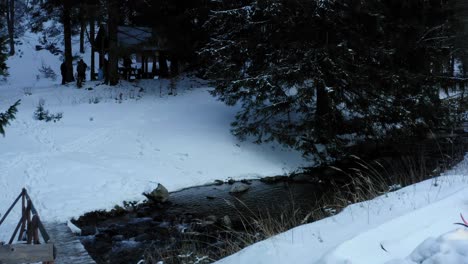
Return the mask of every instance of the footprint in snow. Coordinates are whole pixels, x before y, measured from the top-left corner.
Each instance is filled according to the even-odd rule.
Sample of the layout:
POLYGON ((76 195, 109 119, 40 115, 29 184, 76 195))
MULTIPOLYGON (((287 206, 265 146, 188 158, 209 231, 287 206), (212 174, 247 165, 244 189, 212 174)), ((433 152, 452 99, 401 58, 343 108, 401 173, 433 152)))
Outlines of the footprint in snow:
POLYGON ((189 155, 188 153, 177 153, 174 155, 179 156, 179 160, 183 161, 190 156, 189 155))

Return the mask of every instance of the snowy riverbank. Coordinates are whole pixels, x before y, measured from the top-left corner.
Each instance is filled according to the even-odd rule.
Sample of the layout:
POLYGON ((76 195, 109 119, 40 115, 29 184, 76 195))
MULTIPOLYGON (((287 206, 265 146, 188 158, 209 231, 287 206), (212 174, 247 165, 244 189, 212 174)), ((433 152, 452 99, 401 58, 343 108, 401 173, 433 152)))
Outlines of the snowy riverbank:
MULTIPOLYGON (((182 188, 230 178, 237 179, 286 174, 307 163, 299 153, 283 149, 277 145, 265 145, 259 146, 249 142, 239 142, 230 132, 230 125, 237 109, 228 107, 211 96, 207 85, 193 78, 182 78, 177 84, 177 96, 168 95, 169 80, 145 80, 131 83, 123 82, 116 87, 109 87, 98 82, 89 82, 79 91, 73 82, 65 86, 59 85, 60 79, 55 81, 38 76, 38 70, 44 62, 58 73, 60 59, 44 51, 24 48, 34 42, 32 37, 31 43, 25 41, 21 57, 17 55, 9 60, 10 78, 0 85, 0 109, 6 110, 15 100, 22 99, 17 118, 6 129, 6 136, 0 139, 0 212, 4 212, 23 188, 27 188, 44 221, 64 221, 88 211, 99 209, 108 209, 125 200, 140 200, 145 198, 140 193, 160 182, 172 191, 182 188), (45 103, 44 108, 51 113, 63 113, 63 118, 56 122, 36 121, 33 116, 41 98, 45 103)), ((5 240, 6 233, 17 220, 17 210, 11 217, 10 227, 0 226, 0 240, 5 240)), ((85 60, 90 56, 84 53, 85 60)))

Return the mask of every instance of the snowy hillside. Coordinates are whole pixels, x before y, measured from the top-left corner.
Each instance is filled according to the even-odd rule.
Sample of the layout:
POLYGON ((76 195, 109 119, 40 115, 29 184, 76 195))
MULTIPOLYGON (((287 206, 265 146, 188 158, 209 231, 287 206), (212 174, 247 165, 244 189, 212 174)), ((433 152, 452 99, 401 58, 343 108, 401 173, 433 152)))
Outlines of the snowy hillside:
MULTIPOLYGON (((52 55, 47 50, 35 51, 34 47, 37 36, 29 34, 25 37, 19 53, 8 61, 10 76, 6 82, 0 85, 0 113, 17 100, 22 99, 17 118, 6 129, 6 136, 0 138, 0 212, 4 213, 23 187, 27 188, 43 220, 65 221, 91 210, 110 208, 126 200, 140 200, 144 198, 140 193, 160 182, 172 191, 182 188, 230 178, 237 179, 286 174, 306 164, 299 153, 285 150, 275 145, 258 146, 247 142, 239 142, 229 131, 236 111, 215 100, 208 92, 211 88, 196 79, 186 77, 178 80, 176 97, 168 95, 169 80, 144 80, 131 83, 123 82, 116 87, 109 87, 98 82, 87 82, 81 90, 73 83, 64 86, 60 85, 60 75, 56 80, 46 79, 38 72, 42 64, 47 65, 59 75, 60 58, 52 55), (37 121, 33 117, 40 100, 44 101, 44 108, 52 114, 63 113, 63 118, 55 122, 37 121)), ((5 240, 5 230, 13 230, 3 226, 0 229, 0 240, 5 240)), ((82 56, 90 66, 88 53, 82 56)), ((18 220, 13 214, 10 226, 18 220)))

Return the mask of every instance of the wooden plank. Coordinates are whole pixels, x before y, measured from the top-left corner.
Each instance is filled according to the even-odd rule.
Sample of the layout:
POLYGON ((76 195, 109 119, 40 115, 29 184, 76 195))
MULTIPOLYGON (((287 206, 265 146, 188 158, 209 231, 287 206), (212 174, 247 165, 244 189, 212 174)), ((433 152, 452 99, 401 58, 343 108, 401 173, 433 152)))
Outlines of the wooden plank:
POLYGON ((68 227, 66 223, 47 223, 47 222, 43 224, 49 233, 51 238, 56 248, 56 258, 54 262, 56 264, 96 264, 96 262, 91 258, 86 250, 79 240, 77 236, 71 232, 70 228, 68 227))
POLYGON ((11 245, 0 245, 0 264, 7 264, 28 263, 33 262, 52 261, 54 260, 53 251, 53 244, 30 244, 32 245, 24 244, 13 244, 11 245))

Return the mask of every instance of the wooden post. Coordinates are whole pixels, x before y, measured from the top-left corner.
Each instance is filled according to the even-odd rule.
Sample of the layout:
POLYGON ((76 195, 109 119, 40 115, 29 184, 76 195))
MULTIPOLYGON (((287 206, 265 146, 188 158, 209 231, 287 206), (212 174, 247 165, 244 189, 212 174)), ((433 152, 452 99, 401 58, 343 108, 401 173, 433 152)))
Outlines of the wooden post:
POLYGON ((22 222, 19 235, 18 237, 18 241, 19 241, 23 240, 24 236, 24 234, 26 227, 26 209, 26 204, 25 199, 26 199, 25 195, 25 191, 23 188, 22 195, 22 222))
POLYGON ((47 243, 50 239, 41 222, 37 212, 33 205, 31 200, 27 193, 26 189, 23 188, 22 192, 15 200, 7 211, 6 215, 0 220, 0 224, 3 222, 5 218, 21 197, 22 198, 21 209, 21 217, 8 244, 6 245, 0 244, 0 264, 26 263, 37 262, 41 262, 44 264, 54 264, 55 254, 54 245, 47 243), (18 231, 21 230, 18 236, 18 240, 23 240, 25 229, 27 234, 27 240, 28 244, 12 244, 18 231), (45 242, 45 244, 40 244, 39 231, 40 229, 45 242), (34 215, 32 219, 30 214, 34 215))
POLYGON ((141 78, 143 78, 145 71, 145 57, 142 51, 141 56, 141 74, 142 74, 141 78))
POLYGON ((157 74, 156 59, 157 59, 155 54, 153 54, 152 61, 153 59, 152 64, 153 62, 152 67, 152 78, 154 78, 157 74))
POLYGON ((21 193, 15 200, 12 205, 11 205, 3 216, 1 220, 0 218, 0 225, 2 224, 13 208, 19 200, 21 197, 23 193, 21 193))
POLYGON ((26 211, 27 211, 26 215, 27 223, 27 244, 31 244, 32 242, 33 237, 33 233, 31 217, 31 202, 32 201, 28 200, 28 203, 26 211))
POLYGON ((34 215, 31 222, 32 224, 32 228, 33 242, 34 244, 38 244, 40 243, 39 238, 39 217, 38 215, 34 215))
POLYGON ((12 244, 17 233, 19 229, 22 222, 22 219, 20 219, 15 229, 11 238, 10 239, 8 244, 12 244))
POLYGON ((148 78, 149 72, 148 62, 149 60, 149 56, 147 57, 145 57, 145 78, 148 78))

